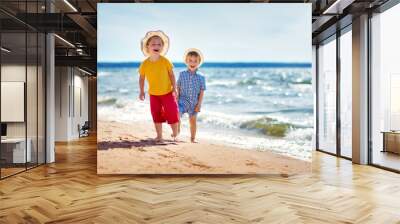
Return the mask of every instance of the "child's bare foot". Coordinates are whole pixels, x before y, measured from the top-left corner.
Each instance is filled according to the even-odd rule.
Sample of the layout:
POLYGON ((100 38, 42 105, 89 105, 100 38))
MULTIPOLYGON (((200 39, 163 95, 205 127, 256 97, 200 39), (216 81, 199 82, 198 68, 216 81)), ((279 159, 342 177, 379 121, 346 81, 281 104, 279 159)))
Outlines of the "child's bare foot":
POLYGON ((178 140, 178 139, 177 135, 171 134, 171 136, 174 142, 177 142, 178 140))
POLYGON ((194 139, 196 138, 191 138, 191 143, 199 143, 194 139))
POLYGON ((163 138, 161 137, 157 137, 153 140, 157 143, 163 143, 163 138))

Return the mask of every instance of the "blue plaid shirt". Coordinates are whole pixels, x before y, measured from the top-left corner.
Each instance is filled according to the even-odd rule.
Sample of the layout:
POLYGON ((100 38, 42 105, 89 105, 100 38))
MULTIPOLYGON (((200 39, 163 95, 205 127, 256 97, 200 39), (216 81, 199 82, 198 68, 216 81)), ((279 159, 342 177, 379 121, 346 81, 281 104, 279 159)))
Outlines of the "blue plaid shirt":
POLYGON ((193 74, 188 70, 180 72, 179 77, 177 83, 179 90, 179 100, 178 98, 179 113, 182 115, 187 112, 190 116, 196 115, 195 108, 198 102, 199 96, 201 90, 206 90, 205 78, 202 74, 197 71, 193 74))

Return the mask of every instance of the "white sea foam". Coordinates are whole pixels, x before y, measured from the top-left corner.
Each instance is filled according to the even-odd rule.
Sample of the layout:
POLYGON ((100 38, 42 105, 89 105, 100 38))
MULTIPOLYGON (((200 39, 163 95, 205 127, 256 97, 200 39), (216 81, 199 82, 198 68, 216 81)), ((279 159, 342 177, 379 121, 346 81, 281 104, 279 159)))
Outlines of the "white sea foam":
POLYGON ((108 76, 112 74, 111 72, 100 71, 99 73, 98 71, 98 77, 103 77, 108 76))
POLYGON ((236 81, 228 80, 210 80, 212 81, 207 82, 207 86, 225 86, 227 87, 236 85, 237 83, 236 81))
POLYGON ((144 102, 137 100, 132 99, 131 101, 118 99, 116 104, 121 106, 98 106, 98 116, 100 120, 112 121, 129 123, 137 121, 151 121, 150 107, 148 102, 144 102))
POLYGON ((251 136, 247 135, 242 135, 239 133, 233 133, 218 131, 202 131, 199 125, 198 137, 202 139, 209 140, 239 148, 250 149, 264 151, 271 151, 280 154, 308 161, 312 160, 311 159, 311 140, 308 140, 310 132, 310 130, 301 130, 304 132, 300 138, 293 138, 294 135, 299 135, 300 131, 292 135, 290 132, 288 138, 278 138, 263 136, 255 135, 251 136))

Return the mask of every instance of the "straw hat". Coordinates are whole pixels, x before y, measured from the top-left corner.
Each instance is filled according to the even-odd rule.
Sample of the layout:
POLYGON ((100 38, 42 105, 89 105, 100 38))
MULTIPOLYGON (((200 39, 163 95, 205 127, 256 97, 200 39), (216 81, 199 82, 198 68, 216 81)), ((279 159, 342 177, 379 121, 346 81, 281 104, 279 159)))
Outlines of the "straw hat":
POLYGON ((184 62, 187 66, 186 59, 189 52, 194 52, 198 53, 199 57, 200 57, 200 62, 198 66, 199 67, 201 66, 204 61, 204 59, 203 55, 200 50, 199 50, 195 48, 191 48, 187 49, 184 55, 184 62))
POLYGON ((169 39, 167 35, 162 31, 160 30, 156 30, 158 31, 151 31, 147 32, 144 38, 142 39, 141 44, 141 49, 143 53, 146 57, 150 56, 149 51, 148 53, 146 45, 150 38, 156 36, 160 37, 163 42, 163 48, 160 53, 160 55, 164 55, 167 53, 169 46, 169 39))

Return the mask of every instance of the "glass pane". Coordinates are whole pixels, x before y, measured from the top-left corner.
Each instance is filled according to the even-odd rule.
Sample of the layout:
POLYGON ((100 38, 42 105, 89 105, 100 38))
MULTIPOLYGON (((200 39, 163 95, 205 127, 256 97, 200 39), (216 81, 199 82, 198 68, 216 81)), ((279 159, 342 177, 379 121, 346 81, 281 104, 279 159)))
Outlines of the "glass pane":
POLYGON ((2 55, 1 60, 1 119, 2 127, 1 150, 1 155, 2 177, 8 176, 15 173, 25 170, 26 161, 30 159, 30 151, 26 152, 26 137, 25 102, 26 80, 26 36, 25 32, 15 33, 3 33, 1 35, 2 55))
POLYGON ((38 44, 38 163, 41 164, 45 163, 45 56, 46 58, 45 49, 45 35, 40 33, 39 32, 38 39, 39 37, 38 44))
POLYGON ((352 32, 350 31, 340 36, 340 66, 341 70, 340 77, 340 109, 341 131, 341 155, 351 158, 352 156, 352 32))
POLYGON ((318 77, 319 101, 318 106, 319 112, 319 134, 319 149, 325 151, 332 153, 336 153, 336 41, 334 40, 322 45, 318 49, 318 77))
POLYGON ((37 121, 38 111, 37 103, 38 93, 37 82, 38 78, 37 76, 38 70, 37 65, 38 61, 37 52, 38 38, 36 32, 28 32, 27 35, 27 92, 26 97, 27 109, 27 141, 28 145, 27 149, 30 150, 28 162, 28 168, 33 167, 37 165, 37 159, 38 155, 37 150, 38 150, 37 145, 38 119, 37 121))
POLYGON ((392 8, 382 13, 377 15, 372 18, 372 45, 373 49, 372 62, 373 67, 371 84, 372 86, 372 111, 371 115, 372 125, 372 163, 393 169, 400 170, 400 107, 399 103, 400 89, 400 65, 398 55, 400 51, 400 34, 395 27, 398 27, 398 21, 400 21, 400 5, 397 5, 392 8))

